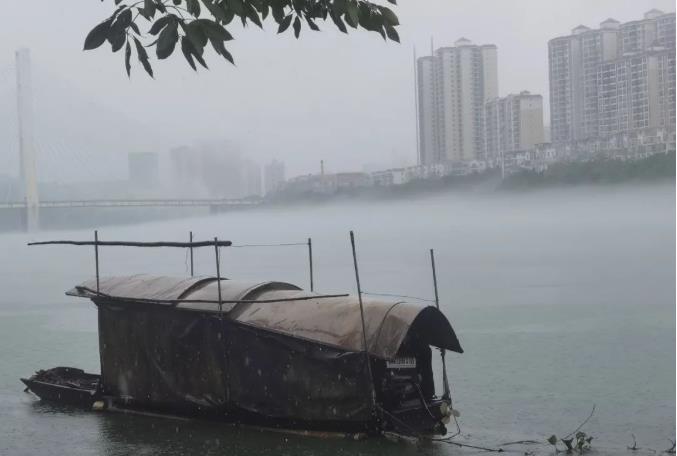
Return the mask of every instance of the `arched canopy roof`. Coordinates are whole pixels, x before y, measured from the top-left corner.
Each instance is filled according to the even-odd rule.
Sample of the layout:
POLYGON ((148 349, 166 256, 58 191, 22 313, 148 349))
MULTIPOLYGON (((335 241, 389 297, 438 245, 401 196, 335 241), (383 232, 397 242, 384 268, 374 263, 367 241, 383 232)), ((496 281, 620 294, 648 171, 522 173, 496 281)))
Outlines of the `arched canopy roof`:
MULTIPOLYGON (((134 275, 134 276, 101 278, 99 288, 101 295, 95 294, 96 282, 92 279, 68 291, 69 295, 92 298, 95 302, 111 300, 129 305, 155 305, 174 308, 178 311, 199 312, 211 314, 222 312, 225 318, 263 330, 270 331, 351 351, 362 351, 363 343, 359 301, 356 296, 345 296, 325 298, 318 294, 304 291, 292 284, 281 282, 255 282, 221 279, 221 301, 250 301, 218 305, 218 285, 215 277, 178 278, 162 276, 134 275), (177 302, 177 300, 204 301, 210 302, 177 302)), ((374 356, 385 359, 394 358, 409 331, 413 330, 430 345, 457 352, 463 352, 454 330, 445 316, 437 308, 409 303, 363 299, 368 351, 374 356)))

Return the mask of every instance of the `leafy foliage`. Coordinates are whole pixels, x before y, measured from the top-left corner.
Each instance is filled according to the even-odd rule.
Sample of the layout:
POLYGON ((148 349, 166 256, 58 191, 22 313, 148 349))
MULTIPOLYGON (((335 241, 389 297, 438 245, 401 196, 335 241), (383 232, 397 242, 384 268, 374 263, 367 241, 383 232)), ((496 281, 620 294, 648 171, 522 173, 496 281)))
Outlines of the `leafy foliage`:
MULTIPOLYGON (((132 3, 122 0, 112 0, 117 8, 112 15, 93 28, 85 38, 84 50, 96 49, 108 41, 114 53, 124 48, 126 74, 131 75, 131 57, 133 49, 146 72, 153 78, 153 71, 146 48, 155 47, 155 54, 158 59, 165 59, 171 56, 179 44, 184 57, 192 69, 197 70, 196 62, 207 69, 204 53, 206 47, 211 46, 217 54, 234 64, 234 59, 224 44, 234 38, 227 29, 236 18, 245 26, 252 23, 261 29, 266 20, 275 22, 279 33, 284 33, 290 28, 298 39, 304 26, 313 31, 319 31, 318 22, 330 22, 343 33, 348 33, 347 25, 354 29, 361 28, 368 31, 379 33, 385 40, 400 41, 396 28, 399 24, 397 16, 390 8, 365 0, 140 0, 132 3), (134 48, 129 42, 134 41, 134 48)), ((387 1, 396 5, 396 0, 387 1)))

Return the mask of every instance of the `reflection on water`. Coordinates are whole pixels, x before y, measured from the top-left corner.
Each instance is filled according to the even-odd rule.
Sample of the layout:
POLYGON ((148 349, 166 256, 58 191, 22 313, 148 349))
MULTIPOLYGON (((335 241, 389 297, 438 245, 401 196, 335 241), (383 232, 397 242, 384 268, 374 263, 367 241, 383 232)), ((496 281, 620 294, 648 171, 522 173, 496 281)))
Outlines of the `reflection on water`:
MULTIPOLYGON (((489 445, 571 432, 588 414, 594 402, 598 409, 586 427, 599 454, 617 454, 637 436, 639 446, 665 450, 675 430, 675 214, 674 185, 570 190, 507 196, 438 196, 420 200, 229 213, 215 217, 100 229, 101 239, 184 240, 192 229, 198 239, 229 238, 239 244, 302 241, 312 235, 317 289, 325 293, 355 290, 347 232, 356 230, 363 287, 370 291, 430 297, 432 293, 427 248, 435 247, 443 309, 457 331, 466 353, 447 357, 455 402, 466 441, 489 445)), ((0 454, 146 455, 183 454, 289 455, 358 454, 477 454, 437 443, 415 447, 380 441, 325 440, 241 429, 221 424, 88 412, 42 404, 23 392, 19 378, 42 368, 65 364, 98 372, 96 311, 89 301, 65 297, 62 292, 93 274, 93 251, 69 247, 26 248, 27 234, 0 235, 0 250, 9 261, 0 261, 0 454)), ((307 253, 301 246, 272 249, 223 249, 223 273, 229 277, 275 279, 308 286, 307 253)), ((143 252, 111 248, 101 251, 102 274, 154 273, 179 275, 187 273, 186 253, 168 249, 143 252)), ((213 272, 213 251, 196 252, 198 274, 213 272)), ((38 238, 91 238, 90 232, 40 233, 38 238)), ((548 447, 512 448, 518 453, 552 454, 548 447)))

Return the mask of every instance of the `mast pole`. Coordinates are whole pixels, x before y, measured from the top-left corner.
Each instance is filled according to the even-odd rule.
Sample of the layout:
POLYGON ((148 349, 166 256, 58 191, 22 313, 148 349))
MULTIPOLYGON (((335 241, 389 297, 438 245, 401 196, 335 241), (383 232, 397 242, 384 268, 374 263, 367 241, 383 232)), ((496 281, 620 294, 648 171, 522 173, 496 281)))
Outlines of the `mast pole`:
MULTIPOLYGON (((432 269, 434 290, 435 302, 436 307, 439 311, 439 299, 436 269, 434 253, 434 249, 430 249, 430 256, 432 269)), ((450 392, 447 374, 445 356, 445 350, 440 348, 442 364, 443 372, 443 390, 444 388, 443 398, 450 399, 450 392)))
POLYGON ((192 278, 194 275, 194 267, 193 246, 192 247, 193 240, 193 233, 191 230, 189 233, 189 240, 191 244, 190 249, 189 247, 190 253, 190 272, 192 278))
POLYGON ((216 269, 217 285, 218 295, 219 313, 222 319, 222 297, 221 286, 220 263, 220 255, 219 250, 218 239, 216 236, 214 239, 215 254, 216 264, 216 269))
POLYGON ((95 263, 96 283, 96 287, 97 295, 100 291, 100 283, 99 262, 99 258, 98 235, 98 230, 94 230, 94 237, 95 241, 94 245, 95 251, 95 263))
POLYGON ((312 240, 311 237, 310 239, 309 237, 307 241, 308 249, 309 265, 310 287, 310 291, 313 292, 314 290, 314 286, 313 265, 312 240))
POLYGON ((357 261, 355 242, 353 230, 350 230, 350 238, 357 289, 360 309, 361 322, 362 330, 363 348, 365 355, 370 382, 372 406, 375 411, 376 406, 376 398, 374 385, 374 381, 368 350, 364 312, 362 296, 359 273, 357 261))

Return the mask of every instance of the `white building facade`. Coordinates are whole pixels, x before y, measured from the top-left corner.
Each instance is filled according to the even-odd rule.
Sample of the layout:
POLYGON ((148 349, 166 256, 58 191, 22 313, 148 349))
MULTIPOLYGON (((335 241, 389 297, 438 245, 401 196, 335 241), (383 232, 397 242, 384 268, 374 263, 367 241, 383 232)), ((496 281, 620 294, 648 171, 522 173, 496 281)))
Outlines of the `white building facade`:
POLYGON ((675 96, 675 13, 665 14, 657 10, 651 10, 645 14, 643 19, 622 24, 611 18, 601 23, 599 29, 592 30, 584 26, 577 26, 569 36, 555 38, 548 43, 549 59, 551 132, 552 143, 558 144, 584 141, 626 132, 640 128, 656 128, 674 126, 675 96))
POLYGON ((497 49, 494 45, 476 45, 463 37, 455 42, 453 47, 443 47, 436 50, 433 56, 419 58, 417 62, 419 142, 419 164, 426 165, 448 161, 453 162, 482 159, 485 151, 484 138, 484 106, 486 101, 498 96, 497 49))
POLYGON ((490 160, 499 160, 504 154, 519 151, 526 151, 534 149, 536 145, 545 142, 543 119, 543 100, 541 95, 532 94, 527 91, 489 100, 485 106, 485 159, 490 160))

